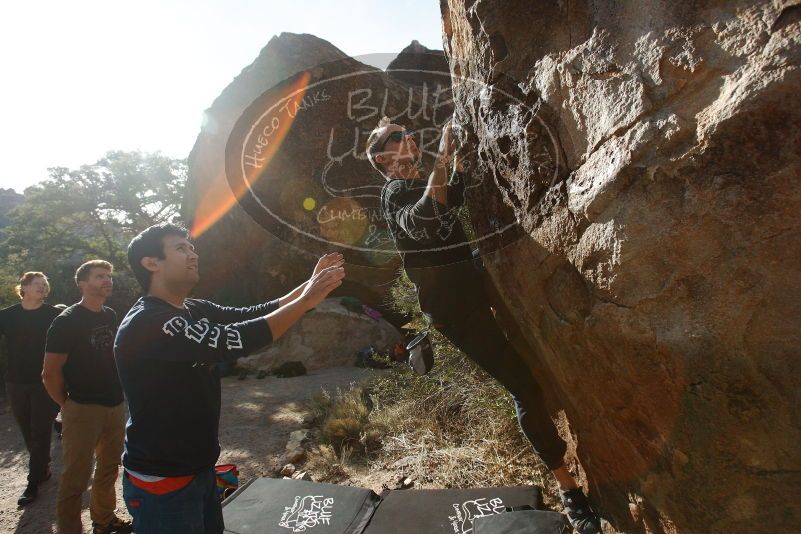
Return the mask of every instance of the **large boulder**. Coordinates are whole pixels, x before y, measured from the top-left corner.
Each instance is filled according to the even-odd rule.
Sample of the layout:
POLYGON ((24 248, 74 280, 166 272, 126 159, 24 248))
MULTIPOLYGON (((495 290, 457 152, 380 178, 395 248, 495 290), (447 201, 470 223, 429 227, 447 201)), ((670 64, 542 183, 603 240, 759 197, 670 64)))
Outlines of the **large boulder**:
POLYGON ((301 70, 323 62, 339 60, 348 56, 326 41, 307 35, 283 34, 270 40, 255 61, 244 69, 222 92, 205 112, 202 127, 188 160, 189 178, 182 208, 184 219, 192 222, 192 231, 202 263, 201 283, 196 293, 225 301, 256 301, 274 298, 298 285, 310 274, 313 267, 313 255, 291 250, 284 243, 260 227, 239 207, 226 179, 224 164, 225 147, 232 128, 244 109, 267 89, 301 70))
POLYGON ((238 365, 252 370, 270 370, 286 362, 299 361, 309 370, 341 366, 353 366, 356 361, 356 352, 369 347, 383 353, 390 353, 396 343, 403 343, 404 339, 400 331, 382 318, 376 318, 350 310, 341 304, 341 298, 328 298, 307 314, 282 337, 265 351, 238 360, 238 365))
POLYGON ((703 0, 678 4, 654 0, 545 2, 448 0, 442 3, 446 46, 454 76, 456 110, 464 127, 463 139, 473 150, 473 190, 467 198, 477 232, 492 233, 492 220, 519 221, 519 238, 485 256, 486 267, 506 309, 502 311, 529 350, 531 365, 545 383, 582 477, 613 526, 624 532, 791 532, 801 528, 801 447, 801 108, 801 4, 788 1, 703 0))
POLYGON ((364 143, 382 115, 390 115, 417 132, 427 132, 429 145, 436 147, 440 128, 452 111, 451 99, 443 97, 450 87, 450 76, 442 51, 425 51, 415 46, 415 54, 402 56, 403 67, 413 70, 416 61, 427 70, 428 88, 406 82, 347 56, 331 44, 314 36, 284 33, 270 40, 259 56, 221 94, 206 113, 203 127, 189 158, 189 180, 183 214, 191 222, 205 273, 197 292, 223 300, 268 299, 289 291, 308 277, 318 256, 336 249, 346 254, 348 277, 335 294, 354 295, 391 316, 384 304, 399 263, 378 206, 383 179, 372 169, 364 155, 364 143), (430 57, 437 58, 442 74, 431 73, 430 57))

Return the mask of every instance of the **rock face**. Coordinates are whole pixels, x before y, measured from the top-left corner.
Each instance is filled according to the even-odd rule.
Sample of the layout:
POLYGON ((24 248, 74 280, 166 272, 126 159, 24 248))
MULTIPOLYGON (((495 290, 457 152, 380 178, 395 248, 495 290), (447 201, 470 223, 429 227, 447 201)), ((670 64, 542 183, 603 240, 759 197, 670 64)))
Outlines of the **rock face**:
POLYGON ((396 328, 383 319, 374 319, 364 314, 350 311, 341 305, 339 298, 328 298, 306 315, 272 346, 266 351, 238 360, 238 365, 252 369, 271 369, 287 361, 299 361, 310 371, 318 369, 340 366, 353 366, 356 360, 356 352, 364 348, 371 346, 380 351, 388 351, 397 343, 403 343, 403 336, 396 328))
MULTIPOLYGON (((183 206, 184 219, 192 222, 192 232, 202 261, 201 268, 211 276, 201 276, 201 283, 196 293, 225 301, 257 301, 270 299, 286 293, 309 277, 316 260, 313 251, 295 249, 260 226, 238 204, 225 175, 225 149, 233 127, 246 108, 265 91, 291 76, 320 64, 342 60, 348 57, 328 42, 309 35, 286 34, 272 38, 257 59, 228 85, 205 113, 203 126, 189 157, 189 178, 183 206)), ((350 286, 351 293, 363 293, 350 286)))
POLYGON ((189 184, 184 206, 184 218, 191 220, 204 271, 213 274, 202 278, 198 293, 224 300, 265 300, 290 291, 309 276, 319 255, 336 249, 346 254, 348 278, 335 294, 356 296, 390 316, 383 301, 400 264, 377 206, 383 181, 364 158, 364 142, 383 114, 391 116, 412 130, 430 132, 429 143, 436 147, 440 126, 452 111, 451 101, 440 96, 449 89, 450 75, 442 52, 406 54, 400 60, 406 68, 435 56, 442 72, 435 86, 430 82, 407 83, 349 57, 329 43, 313 36, 284 33, 270 41, 256 60, 227 87, 206 113, 203 127, 189 158, 189 184), (447 103, 434 110, 439 98, 447 103))
POLYGON ((477 232, 491 232, 491 219, 518 220, 521 237, 484 259, 492 279, 531 354, 531 364, 547 384, 580 471, 612 525, 624 532, 791 532, 801 527, 801 398, 801 105, 801 3, 786 1, 771 2, 708 0, 673 4, 656 0, 551 2, 547 3, 449 0, 442 3, 446 48, 454 75, 454 91, 464 139, 473 150, 473 178, 480 183, 467 200, 477 232))

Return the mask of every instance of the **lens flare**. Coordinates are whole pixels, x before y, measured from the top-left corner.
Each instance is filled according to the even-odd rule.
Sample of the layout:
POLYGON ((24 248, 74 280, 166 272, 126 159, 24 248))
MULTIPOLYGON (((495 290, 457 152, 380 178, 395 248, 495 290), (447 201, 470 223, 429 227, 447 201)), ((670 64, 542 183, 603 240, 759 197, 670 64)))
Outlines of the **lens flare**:
POLYGON ((330 242, 339 244, 352 245, 359 242, 367 230, 369 223, 365 211, 355 199, 345 198, 334 198, 325 204, 317 214, 317 218, 321 235, 330 242))
MULTIPOLYGON (((303 100, 310 80, 310 72, 303 72, 294 83, 289 84, 276 95, 275 102, 287 102, 281 106, 276 106, 275 117, 278 126, 271 133, 269 143, 262 147, 259 155, 260 163, 258 170, 248 174, 246 178, 251 185, 258 181, 268 168, 270 162, 280 148, 294 121, 296 115, 290 111, 296 109, 303 100)), ((232 188, 225 176, 224 165, 220 165, 220 169, 207 189, 203 192, 197 208, 190 232, 193 238, 197 238, 209 229, 227 213, 248 190, 247 185, 243 183, 232 188)))

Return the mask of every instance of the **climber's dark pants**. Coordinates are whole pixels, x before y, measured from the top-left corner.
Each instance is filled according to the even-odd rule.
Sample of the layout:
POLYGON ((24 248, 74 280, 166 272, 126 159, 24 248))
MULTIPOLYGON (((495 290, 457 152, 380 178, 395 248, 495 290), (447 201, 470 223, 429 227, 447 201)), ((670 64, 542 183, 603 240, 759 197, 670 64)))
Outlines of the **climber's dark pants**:
POLYGON ((428 317, 434 326, 458 348, 507 389, 512 395, 521 429, 547 467, 552 470, 562 466, 566 447, 545 407, 541 388, 524 360, 508 341, 496 322, 485 294, 481 290, 468 307, 462 301, 451 316, 428 317), (458 310, 467 310, 461 314, 458 310))

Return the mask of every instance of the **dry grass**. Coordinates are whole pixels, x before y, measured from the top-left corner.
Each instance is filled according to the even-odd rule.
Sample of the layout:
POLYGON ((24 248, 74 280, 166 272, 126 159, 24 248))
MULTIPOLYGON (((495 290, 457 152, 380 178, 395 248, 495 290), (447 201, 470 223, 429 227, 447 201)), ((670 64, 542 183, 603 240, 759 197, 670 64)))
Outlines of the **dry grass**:
POLYGON ((380 437, 383 432, 370 417, 365 389, 353 387, 344 392, 338 389, 334 398, 325 391, 312 399, 312 413, 319 428, 319 433, 322 443, 331 447, 338 454, 348 454, 367 455, 380 447, 380 437))
MULTIPOLYGON (((553 503, 557 493, 555 482, 545 467, 537 459, 519 429, 510 397, 506 391, 441 336, 432 330, 432 342, 435 352, 435 367, 429 375, 420 378, 404 365, 399 365, 391 372, 375 378, 370 384, 331 395, 325 393, 315 398, 311 407, 319 427, 320 445, 311 451, 307 467, 319 480, 344 481, 350 467, 368 467, 372 470, 391 470, 400 475, 409 476, 428 487, 469 487, 534 484, 544 489, 546 503, 553 503)), ((411 285, 404 276, 393 289, 394 304, 403 311, 416 311, 413 325, 419 329, 425 328, 411 285)))
POLYGON ((475 487, 491 485, 535 484, 542 487, 547 485, 546 468, 539 463, 519 430, 511 400, 505 391, 444 340, 434 337, 437 370, 427 377, 419 377, 405 369, 378 379, 373 386, 375 408, 370 417, 379 427, 387 429, 380 455, 376 460, 385 466, 400 465, 407 475, 431 485, 445 487, 475 487))
POLYGON ((347 468, 349 452, 347 451, 343 454, 337 454, 332 446, 324 444, 320 444, 312 448, 307 455, 307 459, 304 469, 314 474, 316 480, 338 483, 349 479, 349 474, 347 468))

